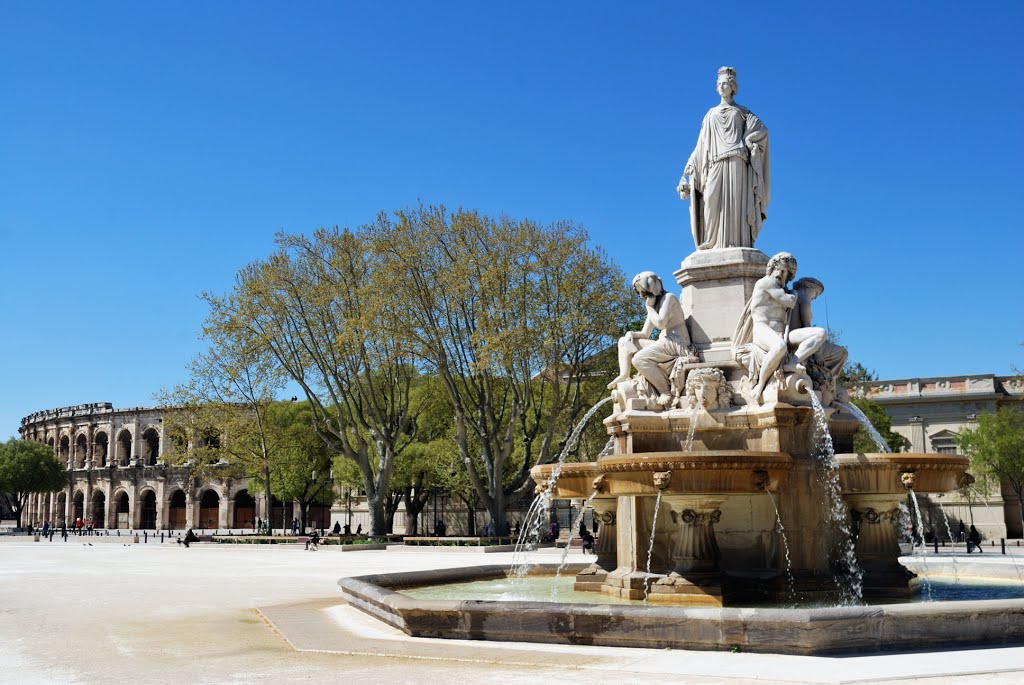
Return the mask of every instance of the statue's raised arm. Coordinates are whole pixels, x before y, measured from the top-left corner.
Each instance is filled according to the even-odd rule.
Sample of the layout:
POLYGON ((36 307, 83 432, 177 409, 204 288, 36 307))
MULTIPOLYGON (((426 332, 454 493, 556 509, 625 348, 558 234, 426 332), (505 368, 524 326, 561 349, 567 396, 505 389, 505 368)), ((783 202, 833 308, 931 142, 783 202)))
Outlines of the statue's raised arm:
POLYGON ((703 120, 696 145, 686 164, 683 176, 676 188, 680 197, 691 201, 691 229, 697 250, 733 247, 752 247, 767 216, 766 212, 770 194, 768 130, 757 116, 734 100, 738 87, 735 68, 722 66, 718 73, 717 90, 721 97, 719 105, 708 111, 703 120))

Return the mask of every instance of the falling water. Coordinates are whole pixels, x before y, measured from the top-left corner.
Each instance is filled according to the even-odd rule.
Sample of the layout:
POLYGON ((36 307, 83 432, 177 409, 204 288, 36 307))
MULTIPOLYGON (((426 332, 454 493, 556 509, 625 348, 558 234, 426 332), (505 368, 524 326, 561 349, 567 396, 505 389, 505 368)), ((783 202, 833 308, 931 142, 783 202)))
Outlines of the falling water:
POLYGON ((787 537, 776 502, 770 491, 765 488, 765 492, 768 496, 772 504, 775 511, 777 524, 776 528, 780 535, 783 543, 783 547, 786 564, 786 572, 788 580, 788 585, 790 601, 795 604, 796 600, 794 582, 794 578, 792 574, 792 569, 790 551, 787 537))
POLYGON ((687 438, 684 447, 683 451, 688 452, 692 450, 693 443, 699 410, 700 406, 699 402, 695 402, 690 414, 687 438))
POLYGON ((546 482, 542 493, 536 497, 530 507, 524 520, 522 530, 514 551, 511 567, 511 572, 514 577, 525 578, 533 564, 527 558, 527 553, 536 550, 540 540, 542 522, 547 520, 550 510, 551 495, 554 491, 554 487, 560 475, 566 456, 575 448, 584 429, 600 407, 611 401, 613 397, 609 396, 602 399, 590 408, 577 424, 559 455, 546 482))
POLYGON ((830 518, 840 534, 843 547, 843 557, 842 561, 846 568, 846 584, 840 587, 843 604, 858 604, 862 602, 863 590, 863 572, 857 562, 853 540, 847 517, 848 513, 841 496, 838 466, 835 458, 834 447, 824 410, 816 394, 811 391, 810 396, 814 413, 813 440, 821 466, 820 478, 828 497, 830 518))
POLYGON ((886 453, 892 452, 885 440, 873 425, 868 418, 856 405, 837 402, 833 403, 841 407, 853 415, 863 426, 873 441, 874 441, 879 452, 886 453))
POLYGON ((567 564, 567 560, 572 542, 579 528, 583 521, 584 515, 591 505, 598 492, 595 490, 586 501, 581 508, 577 517, 573 523, 572 527, 569 532, 569 536, 558 567, 555 576, 556 583, 552 586, 552 600, 554 600, 557 589, 557 581, 567 564))
MULTIPOLYGON (((955 544, 949 519, 947 514, 940 501, 935 503, 937 503, 942 514, 946 530, 952 546, 955 544)), ((955 551, 955 547, 953 547, 952 562, 953 566, 954 580, 955 584, 959 584, 959 580, 957 560, 955 551)))
MULTIPOLYGON (((913 506, 920 544, 920 557, 922 565, 922 580, 928 597, 928 601, 932 601, 932 591, 931 584, 928 578, 924 537, 924 529, 923 522, 916 494, 912 488, 907 491, 909 492, 913 506)), ((916 556, 918 549, 918 545, 915 541, 913 550, 916 556)))
POLYGON ((645 606, 648 602, 651 581, 651 569, 655 539, 656 528, 660 507, 663 492, 660 489, 656 497, 649 545, 646 571, 647 575, 644 580, 644 595, 643 602, 645 606))
POLYGON ((906 542, 913 544, 912 528, 910 512, 904 500, 898 503, 898 518, 897 523, 900 540, 906 542))

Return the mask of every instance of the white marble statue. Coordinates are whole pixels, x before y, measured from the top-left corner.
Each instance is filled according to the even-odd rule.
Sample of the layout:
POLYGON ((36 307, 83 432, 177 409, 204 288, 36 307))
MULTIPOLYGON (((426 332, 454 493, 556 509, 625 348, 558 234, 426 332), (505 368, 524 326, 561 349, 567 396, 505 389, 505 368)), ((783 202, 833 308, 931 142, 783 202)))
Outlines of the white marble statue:
POLYGON ((682 199, 691 198, 691 227, 696 248, 700 250, 733 247, 752 247, 766 218, 766 210, 770 197, 768 130, 752 111, 733 101, 738 89, 735 68, 723 67, 718 72, 717 91, 721 97, 719 105, 708 111, 703 120, 696 146, 687 162, 676 190, 682 199))
POLYGON ((790 330, 801 329, 808 331, 809 339, 813 339, 817 345, 812 361, 823 368, 833 377, 837 377, 848 357, 847 349, 828 340, 826 329, 812 326, 812 301, 823 293, 824 285, 817 279, 810 277, 805 277, 793 282, 793 290, 797 297, 797 301, 791 313, 790 330))
POLYGON ((653 388, 657 395, 656 403, 663 408, 667 407, 674 401, 671 382, 673 368, 678 358, 691 358, 691 343, 681 303, 675 294, 665 291, 661 280, 655 272, 645 271, 634 276, 632 287, 645 302, 647 317, 640 331, 628 331, 618 340, 619 375, 608 385, 609 389, 614 389, 629 378, 631 364, 653 388), (650 339, 655 328, 660 331, 658 339, 650 339))
POLYGON ((826 334, 823 328, 811 327, 792 328, 793 311, 799 297, 787 288, 789 281, 796 276, 797 260, 789 253, 781 252, 771 258, 766 268, 766 275, 755 283, 752 294, 742 314, 733 338, 733 348, 736 359, 747 366, 751 378, 755 380, 751 395, 754 402, 760 402, 765 387, 791 352, 794 359, 794 371, 801 374, 806 372, 805 363, 825 342, 826 334))

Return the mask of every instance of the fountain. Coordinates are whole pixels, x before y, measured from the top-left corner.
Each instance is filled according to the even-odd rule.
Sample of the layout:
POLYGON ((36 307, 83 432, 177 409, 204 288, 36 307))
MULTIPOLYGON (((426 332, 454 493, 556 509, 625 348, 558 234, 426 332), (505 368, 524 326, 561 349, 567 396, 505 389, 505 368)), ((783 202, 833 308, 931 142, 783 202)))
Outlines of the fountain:
MULTIPOLYGON (((442 603, 417 604, 391 590, 429 582, 406 574, 341 581, 348 601, 415 635, 721 649, 740 643, 746 649, 800 653, 892 647, 980 638, 1006 629, 1007 617, 993 606, 970 614, 973 631, 909 611, 864 606, 863 602, 908 598, 920 592, 920 579, 901 564, 896 527, 899 504, 909 493, 944 493, 965 482, 968 459, 960 455, 887 453, 853 453, 853 435, 866 418, 854 409, 837 378, 848 354, 812 322, 812 303, 825 289, 815 277, 796 280, 797 260, 786 251, 769 258, 753 247, 768 196, 768 132, 754 114, 732 103, 735 73, 724 67, 718 75, 722 104, 709 113, 678 190, 692 199, 691 221, 696 248, 674 274, 681 294, 668 291, 654 272, 637 273, 632 286, 645 303, 647 318, 641 330, 628 332, 618 341, 619 375, 609 386, 614 409, 604 422, 611 441, 595 461, 537 466, 531 474, 546 498, 588 500, 600 524, 595 561, 575 570, 574 590, 616 600, 641 600, 643 606, 595 606, 521 602, 452 601, 442 616, 424 618, 442 603), (735 216, 714 202, 725 177, 745 188, 735 216), (768 602, 791 606, 794 602, 814 609, 729 609, 768 602), (731 121, 730 127, 710 134, 721 116, 731 121), (736 148, 718 149, 733 135, 740 135, 736 148)), ((432 581, 506 576, 505 567, 438 571, 432 581)), ((1017 618, 1003 635, 1024 637, 1024 622, 1017 618)))

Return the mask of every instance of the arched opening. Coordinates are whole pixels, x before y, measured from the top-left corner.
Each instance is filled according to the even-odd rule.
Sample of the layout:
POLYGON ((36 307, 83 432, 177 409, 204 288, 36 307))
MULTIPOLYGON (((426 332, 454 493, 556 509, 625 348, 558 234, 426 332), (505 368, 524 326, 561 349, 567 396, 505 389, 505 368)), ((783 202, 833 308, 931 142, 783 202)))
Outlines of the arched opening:
POLYGON ((202 494, 200 500, 199 519, 198 524, 201 529, 218 529, 220 498, 215 490, 209 489, 202 494))
POLYGON ((73 467, 70 461, 70 439, 66 436, 62 436, 60 439, 58 455, 59 461, 69 469, 73 467))
POLYGON ((141 507, 140 528, 155 530, 156 526, 157 511, 156 496, 152 490, 144 492, 141 498, 141 507))
POLYGON ((128 430, 122 430, 118 437, 117 452, 117 464, 121 466, 129 466, 132 452, 132 435, 128 430))
POLYGON ((143 463, 148 466, 156 466, 159 455, 159 448, 160 440, 158 431, 153 428, 149 428, 142 434, 142 444, 144 461, 143 463))
POLYGON ((73 502, 73 515, 74 521, 85 519, 84 494, 80 491, 75 494, 73 502))
POLYGON ((290 501, 286 504, 282 503, 278 498, 272 496, 271 508, 271 512, 269 524, 271 528, 282 528, 286 530, 290 530, 294 516, 294 503, 290 501))
POLYGON ((106 498, 105 493, 101 490, 97 490, 93 492, 92 504, 89 517, 93 523, 93 527, 98 529, 105 527, 105 518, 106 498))
POLYGON ((331 506, 319 503, 311 503, 307 510, 307 526, 311 528, 328 528, 330 522, 331 506))
POLYGON ((127 529, 131 527, 130 522, 130 503, 128 494, 122 491, 115 496, 116 508, 116 528, 123 529, 127 529))
POLYGON ((105 432, 98 432, 94 438, 94 466, 105 466, 108 462, 108 458, 109 438, 105 432))
POLYGON ((234 498, 234 515, 231 527, 247 529, 252 528, 255 517, 255 499, 245 490, 237 492, 234 498))
POLYGON ((81 434, 76 438, 74 450, 74 468, 79 469, 84 468, 88 448, 86 435, 81 434))
POLYGON ((54 454, 54 456, 59 458, 59 454, 56 449, 56 444, 54 438, 50 437, 46 442, 46 443, 54 454))
POLYGON ((57 494, 54 524, 67 523, 66 516, 67 495, 64 491, 57 494))
POLYGON ((171 496, 169 501, 168 522, 168 526, 171 530, 178 529, 184 529, 186 526, 186 498, 185 493, 181 490, 176 490, 171 496))

